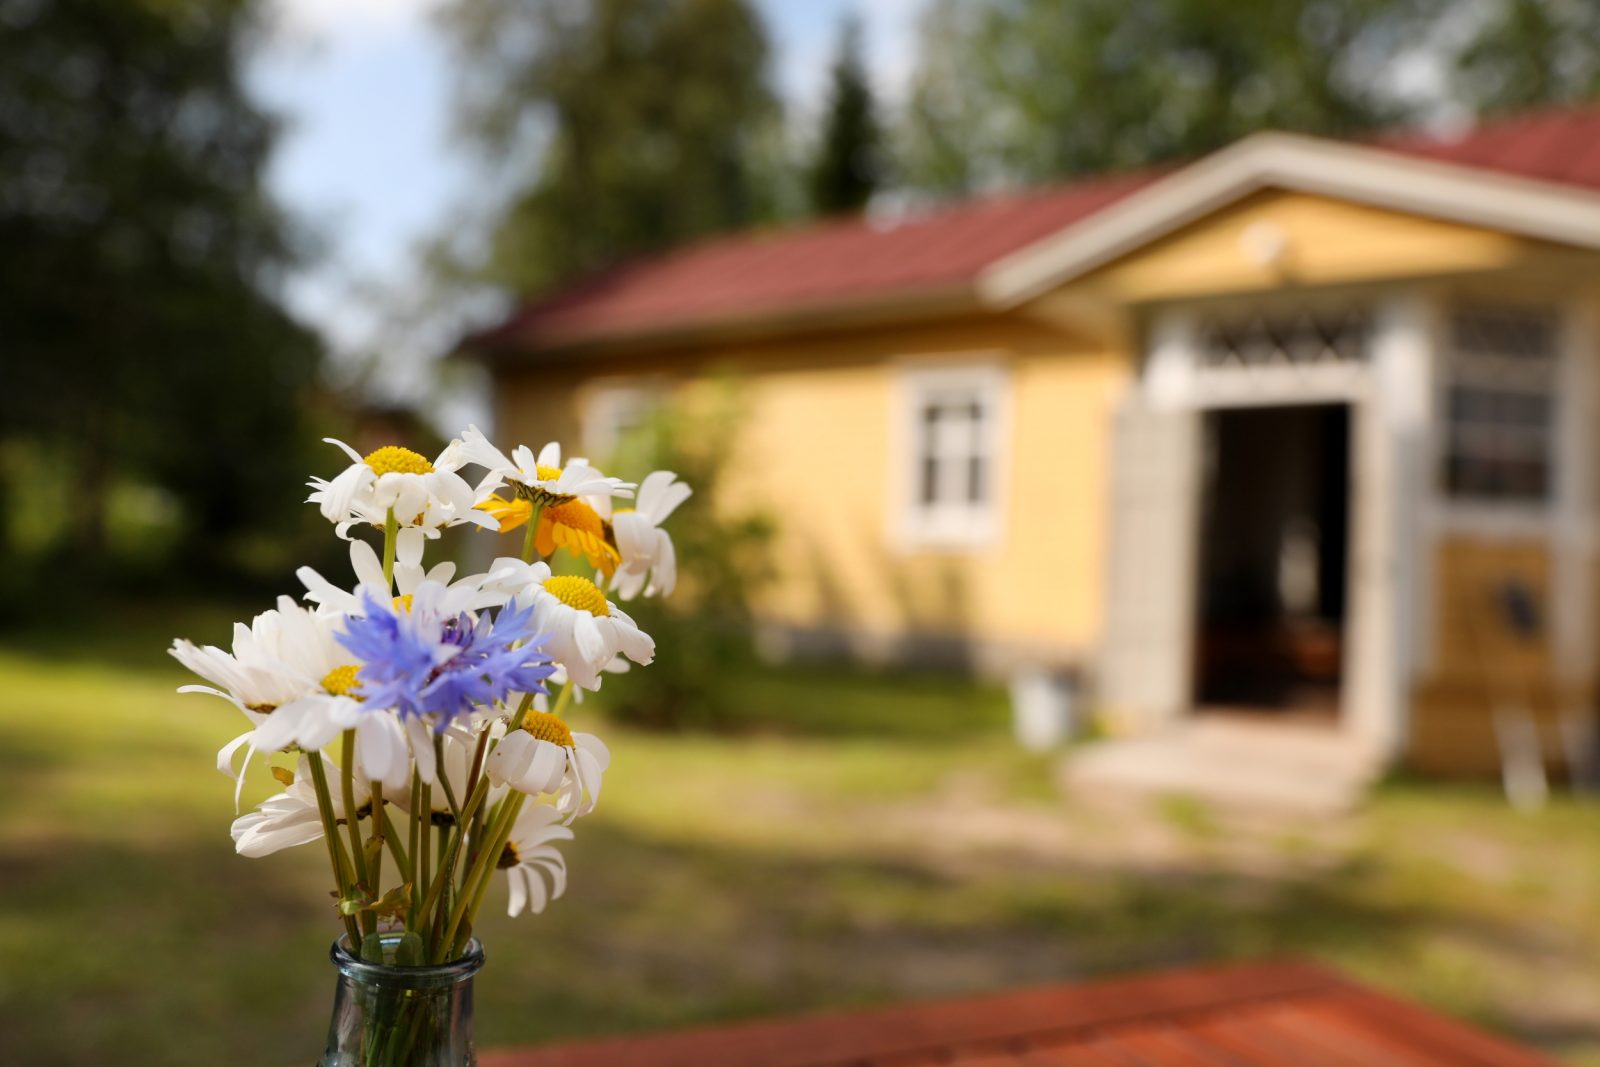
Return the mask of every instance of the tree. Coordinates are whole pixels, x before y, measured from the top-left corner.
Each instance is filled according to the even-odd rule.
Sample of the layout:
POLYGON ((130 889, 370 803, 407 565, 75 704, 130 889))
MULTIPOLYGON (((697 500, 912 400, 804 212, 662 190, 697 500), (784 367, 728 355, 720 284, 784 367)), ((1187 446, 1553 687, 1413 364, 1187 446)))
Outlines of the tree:
POLYGON ((883 145, 870 83, 864 68, 860 22, 852 17, 842 25, 838 52, 831 71, 831 88, 817 152, 809 173, 812 210, 823 215, 861 211, 883 180, 883 145))
POLYGON ((255 26, 249 0, 0 0, 0 353, 5 381, 0 391, 0 442, 71 489, 66 516, 76 558, 97 562, 104 556, 108 503, 129 482, 156 488, 188 518, 190 561, 200 565, 239 553, 229 535, 269 536, 282 527, 282 486, 304 478, 300 407, 318 365, 315 338, 286 315, 271 291, 293 258, 289 228, 260 185, 275 127, 246 97, 239 80, 241 54, 255 26))
POLYGON ((1554 103, 1571 103, 1600 96, 1600 5, 1588 0, 1498 0, 1478 31, 1454 57, 1452 87, 1458 100, 1479 114, 1519 110, 1554 103))
POLYGON ((937 0, 922 24, 921 53, 909 107, 906 164, 912 184, 936 192, 962 192, 993 185, 1092 173, 1200 155, 1265 126, 1332 135, 1358 134, 1410 116, 1406 105, 1383 94, 1379 73, 1412 43, 1424 5, 1416 0, 1143 0, 937 0))
POLYGON ((505 169, 496 177, 510 195, 489 221, 482 277, 517 292, 535 289, 700 236, 745 227, 768 210, 758 172, 779 111, 767 84, 768 47, 763 27, 745 0, 594 0, 577 4, 553 0, 455 0, 443 16, 459 59, 458 121, 461 132, 486 160, 505 169))

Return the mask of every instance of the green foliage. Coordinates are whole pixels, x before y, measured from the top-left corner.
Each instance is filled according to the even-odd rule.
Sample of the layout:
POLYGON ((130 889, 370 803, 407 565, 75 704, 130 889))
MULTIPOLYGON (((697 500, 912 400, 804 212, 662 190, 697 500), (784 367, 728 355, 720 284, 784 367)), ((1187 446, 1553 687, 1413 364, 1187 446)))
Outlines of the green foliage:
POLYGON ((809 172, 812 210, 821 215, 855 212, 863 208, 884 180, 884 149, 869 78, 863 64, 860 21, 851 18, 843 25, 838 54, 833 64, 830 94, 817 151, 809 172))
POLYGON ((657 642, 658 658, 648 668, 608 677, 600 698, 608 713, 626 721, 655 728, 716 727, 727 725, 736 717, 738 692, 733 676, 753 660, 751 596, 771 577, 771 543, 775 527, 770 517, 750 510, 730 494, 728 480, 741 415, 736 387, 727 383, 706 403, 665 408, 624 439, 608 469, 644 472, 657 469, 674 470, 695 492, 664 524, 675 544, 680 582, 670 597, 631 601, 626 609, 657 642))
POLYGON ((963 193, 991 186, 1097 173, 1196 157, 1260 129, 1273 128, 1318 135, 1349 136, 1447 114, 1480 114, 1579 101, 1600 94, 1600 5, 1576 0, 1492 0, 1469 6, 1453 0, 1126 0, 936 0, 922 23, 919 61, 904 130, 903 161, 910 185, 933 192, 963 193), (1407 63, 1444 72, 1443 85, 1402 91, 1393 72, 1407 63))
POLYGON ((1461 101, 1479 112, 1506 112, 1553 103, 1568 103, 1592 98, 1600 93, 1600 5, 1587 0, 1499 0, 1482 26, 1456 57, 1453 87, 1461 101))
POLYGON ((455 0, 443 17, 460 61, 459 115, 462 132, 491 164, 509 169, 498 177, 514 191, 492 225, 484 280, 517 291, 536 289, 695 237, 742 227, 763 216, 768 206, 757 171, 779 113, 766 81, 768 46, 763 26, 744 0, 596 0, 582 5, 549 0, 455 0))
POLYGON ((273 123, 246 99, 239 68, 255 25, 249 0, 0 0, 0 270, 0 338, 4 338, 5 387, 0 390, 0 448, 32 465, 0 474, 0 495, 16 504, 45 484, 73 487, 55 531, 0 530, 71 573, 123 568, 108 534, 115 521, 163 525, 158 540, 200 573, 239 570, 238 534, 281 535, 286 523, 282 486, 302 479, 307 466, 302 410, 318 365, 319 346, 271 294, 294 255, 288 226, 264 193, 260 179, 274 136, 273 123))
POLYGON ((1403 49, 1418 19, 1421 0, 1243 0, 1225 5, 1203 0, 980 0, 937 0, 923 22, 920 59, 906 124, 906 163, 912 184, 935 191, 964 192, 1001 182, 1030 181, 1093 173, 1200 155, 1266 126, 1334 136, 1356 134, 1406 117, 1407 111, 1382 94, 1380 72, 1403 49))

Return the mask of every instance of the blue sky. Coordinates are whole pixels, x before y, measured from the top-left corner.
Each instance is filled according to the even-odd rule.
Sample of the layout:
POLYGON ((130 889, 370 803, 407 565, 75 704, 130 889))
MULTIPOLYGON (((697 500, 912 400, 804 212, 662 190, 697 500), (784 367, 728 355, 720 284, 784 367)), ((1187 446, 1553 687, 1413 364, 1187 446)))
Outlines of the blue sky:
MULTIPOLYGON (((285 205, 312 225, 324 242, 326 254, 317 268, 294 280, 290 299, 341 348, 356 348, 369 338, 373 325, 352 295, 373 285, 401 287, 414 276, 413 246, 444 223, 452 207, 469 195, 474 175, 449 134, 451 75, 439 35, 429 22, 439 0, 273 0, 274 34, 251 68, 250 81, 259 99, 286 119, 287 128, 268 178, 285 205)), ((775 47, 777 88, 802 114, 814 111, 821 96, 840 20, 852 10, 862 13, 878 89, 891 102, 901 97, 912 63, 912 27, 925 0, 757 0, 775 47)))

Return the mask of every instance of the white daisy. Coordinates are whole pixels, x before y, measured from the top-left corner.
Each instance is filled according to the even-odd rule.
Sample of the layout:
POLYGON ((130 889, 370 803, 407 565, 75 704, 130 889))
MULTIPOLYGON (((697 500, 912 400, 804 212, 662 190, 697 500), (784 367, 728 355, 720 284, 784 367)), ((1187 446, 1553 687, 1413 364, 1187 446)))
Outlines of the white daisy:
POLYGON ((481 496, 456 472, 462 462, 459 450, 448 448, 432 463, 419 453, 393 445, 375 450, 364 457, 338 439, 326 439, 347 453, 352 463, 331 480, 313 477, 308 502, 317 503, 323 516, 335 524, 338 536, 348 538, 350 526, 361 524, 383 527, 392 508, 401 526, 420 529, 429 537, 437 536, 440 527, 467 522, 496 529, 494 517, 475 508, 481 496))
POLYGON ((568 678, 579 687, 594 690, 600 687, 600 672, 620 653, 639 665, 648 665, 654 658, 655 644, 620 607, 610 602, 591 579, 574 576, 551 576, 533 591, 536 629, 549 636, 544 648, 553 660, 565 668, 568 678))
MULTIPOLYGON (((437 595, 437 609, 452 616, 504 604, 509 597, 492 591, 484 592, 482 586, 486 575, 470 575, 451 583, 457 566, 452 562, 443 561, 425 570, 421 564, 426 536, 418 529, 403 529, 397 534, 393 586, 402 600, 413 598, 426 583, 446 592, 437 595)), ((350 589, 337 586, 311 567, 301 566, 295 573, 306 588, 305 599, 349 616, 363 615, 362 589, 370 590, 380 600, 387 600, 382 564, 371 544, 353 538, 350 542, 350 561, 358 583, 350 589)))
POLYGON ((647 476, 640 485, 635 508, 630 510, 618 510, 610 518, 620 562, 612 577, 611 588, 621 599, 631 600, 643 592, 646 596, 670 594, 675 585, 676 573, 675 550, 670 537, 660 526, 691 494, 692 490, 669 471, 656 471, 647 476))
POLYGON ((490 487, 507 486, 519 495, 544 504, 560 504, 578 497, 599 496, 632 497, 635 485, 603 474, 589 465, 586 459, 574 457, 563 467, 560 446, 554 442, 546 444, 536 456, 526 445, 518 445, 509 457, 494 446, 476 426, 471 426, 446 451, 463 461, 473 463, 488 469, 489 477, 479 486, 480 492, 490 487))
POLYGON ((592 811, 599 797, 604 773, 610 763, 609 750, 599 738, 591 734, 571 731, 563 720, 550 712, 530 711, 519 729, 510 732, 500 740, 485 762, 485 771, 491 783, 510 787, 531 796, 550 794, 555 796, 555 809, 565 815, 568 821, 592 811))
POLYGON ((591 579, 574 576, 553 576, 544 562, 526 563, 506 556, 496 559, 483 579, 482 590, 503 593, 521 603, 534 602, 534 628, 547 636, 542 649, 565 671, 566 677, 580 687, 597 691, 601 673, 620 653, 641 666, 652 662, 655 644, 623 610, 609 601, 591 579))
POLYGON ((497 865, 507 873, 509 888, 508 914, 514 918, 525 909, 535 914, 542 912, 548 902, 561 896, 566 888, 566 871, 564 859, 550 842, 574 838, 571 829, 559 823, 559 814, 546 805, 530 805, 518 814, 497 865), (547 892, 545 885, 546 877, 551 884, 547 892))
POLYGON ((330 711, 330 720, 336 731, 355 730, 355 771, 369 779, 381 782, 387 795, 396 796, 408 791, 414 762, 417 773, 430 784, 436 781, 436 759, 432 744, 432 733, 428 725, 413 717, 403 717, 390 709, 369 707, 357 700, 346 700, 330 711))
MULTIPOLYGON (((310 768, 310 757, 302 755, 293 782, 283 791, 264 800, 255 811, 235 819, 230 829, 238 854, 256 858, 319 839, 324 835, 310 768)), ((358 819, 370 816, 371 783, 356 767, 353 772, 358 819)), ((345 817, 340 788, 330 788, 331 807, 336 821, 343 824, 345 817)), ((330 783, 336 781, 340 771, 338 765, 326 756, 318 754, 330 783)))
MULTIPOLYGON (((468 796, 467 788, 477 741, 477 734, 453 726, 442 734, 444 759, 430 785, 429 822, 436 826, 453 824, 453 816, 449 802, 449 795, 442 786, 442 781, 447 780, 458 804, 465 804, 468 796)), ((409 788, 391 795, 386 792, 386 799, 392 799, 399 809, 411 812, 409 788)), ((483 810, 488 810, 505 791, 503 787, 488 790, 483 802, 483 810)))
POLYGON ((303 699, 326 692, 323 681, 350 659, 334 639, 335 618, 302 606, 285 596, 278 599, 276 608, 258 614, 249 625, 235 624, 231 654, 215 646, 200 647, 181 639, 174 642, 169 654, 213 685, 187 685, 179 688, 179 693, 202 692, 222 697, 239 708, 253 726, 218 751, 218 769, 242 786, 244 768, 257 747, 274 750, 304 741, 301 747, 314 748, 324 729, 303 699), (281 712, 285 717, 273 726, 266 744, 259 742, 255 733, 281 712), (235 771, 233 757, 239 748, 248 746, 244 764, 235 771))

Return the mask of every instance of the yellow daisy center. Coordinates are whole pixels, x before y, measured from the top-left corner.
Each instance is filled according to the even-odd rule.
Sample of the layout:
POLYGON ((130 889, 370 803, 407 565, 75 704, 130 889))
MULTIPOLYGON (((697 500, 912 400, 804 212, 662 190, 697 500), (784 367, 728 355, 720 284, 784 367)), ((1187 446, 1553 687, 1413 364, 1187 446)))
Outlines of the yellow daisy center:
POLYGON ((558 480, 562 474, 562 468, 548 466, 541 464, 536 464, 536 476, 538 480, 545 481, 549 481, 558 480))
POLYGON ((571 731, 561 718, 552 713, 529 711, 521 728, 537 739, 549 742, 565 748, 573 747, 575 743, 571 731))
POLYGON ((590 579, 574 576, 555 576, 546 580, 543 586, 544 590, 554 596, 565 605, 588 612, 596 616, 608 616, 610 606, 605 596, 590 579))
POLYGON ((329 672, 321 681, 322 688, 332 695, 341 696, 351 695, 352 690, 358 685, 357 677, 359 669, 356 665, 343 665, 329 672))
POLYGON ((368 454, 363 460, 378 476, 388 473, 421 474, 431 473, 434 469, 430 461, 417 452, 399 446, 389 445, 380 448, 368 454))
POLYGON ((392 605, 395 611, 399 612, 403 611, 408 613, 412 610, 413 604, 413 594, 407 594, 395 596, 392 601, 392 605))
POLYGON ((520 862, 519 855, 513 843, 507 842, 502 851, 501 855, 497 861, 497 868, 501 870, 515 868, 520 862))

